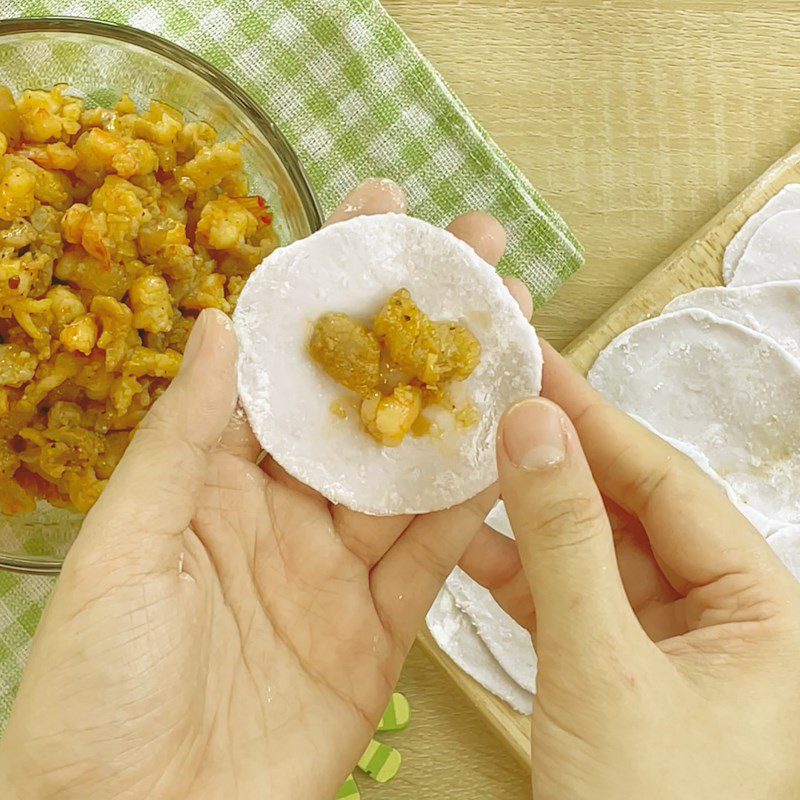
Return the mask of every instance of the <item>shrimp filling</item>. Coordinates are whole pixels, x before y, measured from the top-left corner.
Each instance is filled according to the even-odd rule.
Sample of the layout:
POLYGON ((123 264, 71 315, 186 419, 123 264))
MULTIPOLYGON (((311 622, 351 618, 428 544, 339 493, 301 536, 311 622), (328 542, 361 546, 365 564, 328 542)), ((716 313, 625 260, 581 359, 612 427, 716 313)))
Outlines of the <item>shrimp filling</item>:
POLYGON ((459 406, 452 399, 449 390, 452 383, 466 380, 478 365, 481 354, 480 342, 466 326, 453 322, 431 320, 415 303, 407 289, 401 289, 391 295, 372 321, 371 329, 356 319, 338 312, 324 314, 316 321, 309 343, 309 354, 325 372, 351 393, 332 404, 331 411, 336 418, 346 419, 352 410, 357 412, 364 429, 381 445, 393 447, 401 444, 407 434, 436 436, 440 427, 423 413, 428 406, 438 405, 451 412, 458 426, 466 429, 476 423, 477 413, 471 403, 459 406))

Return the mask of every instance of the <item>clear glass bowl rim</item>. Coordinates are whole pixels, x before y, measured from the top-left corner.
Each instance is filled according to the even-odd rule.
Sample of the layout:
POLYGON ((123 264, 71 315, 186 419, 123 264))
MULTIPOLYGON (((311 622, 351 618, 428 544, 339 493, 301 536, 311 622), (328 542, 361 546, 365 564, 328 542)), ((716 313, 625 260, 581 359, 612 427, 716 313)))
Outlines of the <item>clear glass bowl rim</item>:
MULTIPOLYGON (((129 26, 75 17, 38 17, 0 20, 0 46, 6 36, 27 33, 62 33, 81 34, 127 43, 148 51, 183 66, 220 90, 257 128, 275 151, 297 193, 299 201, 312 231, 317 230, 322 224, 322 212, 310 183, 292 147, 272 120, 256 106, 252 99, 229 78, 202 58, 163 38, 129 26)), ((32 574, 57 574, 63 563, 61 559, 28 558, 0 553, 0 569, 32 574)))

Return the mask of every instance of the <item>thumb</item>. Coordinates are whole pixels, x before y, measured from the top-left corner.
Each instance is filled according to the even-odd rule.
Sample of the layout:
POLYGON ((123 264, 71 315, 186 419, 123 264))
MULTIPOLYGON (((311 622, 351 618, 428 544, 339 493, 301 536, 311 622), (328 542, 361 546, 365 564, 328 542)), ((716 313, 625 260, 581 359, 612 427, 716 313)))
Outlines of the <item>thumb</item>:
POLYGON ((180 370, 170 386, 155 403, 141 424, 98 502, 89 514, 84 527, 101 532, 103 536, 132 540, 133 547, 147 549, 149 559, 161 556, 165 547, 171 552, 180 549, 179 536, 190 523, 205 480, 207 455, 218 443, 232 415, 237 397, 236 382, 237 342, 230 319, 220 311, 205 309, 197 319, 187 344, 180 370))
POLYGON ((507 411, 500 424, 497 453, 501 491, 516 538, 524 570, 530 584, 537 618, 537 647, 543 652, 551 642, 576 657, 585 653, 598 638, 615 647, 637 625, 622 585, 615 556, 612 533, 600 492, 595 484, 572 423, 558 406, 542 398, 532 398, 520 402, 507 411))

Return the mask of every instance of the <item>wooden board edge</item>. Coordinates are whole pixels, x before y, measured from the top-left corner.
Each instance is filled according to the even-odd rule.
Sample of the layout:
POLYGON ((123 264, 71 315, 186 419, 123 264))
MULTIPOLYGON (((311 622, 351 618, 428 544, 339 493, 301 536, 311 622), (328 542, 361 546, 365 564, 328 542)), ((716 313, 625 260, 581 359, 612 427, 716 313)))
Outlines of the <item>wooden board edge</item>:
MULTIPOLYGON (((702 285, 712 286, 721 284, 721 266, 722 254, 731 237, 721 238, 715 234, 722 227, 734 232, 773 195, 789 181, 788 177, 793 171, 800 173, 800 145, 797 145, 740 193, 692 237, 649 273, 606 312, 563 349, 562 354, 584 374, 589 370, 598 352, 631 325, 631 308, 639 308, 639 319, 646 319, 657 315, 669 301, 679 294, 702 285), (697 264, 700 281, 686 283, 678 273, 689 259, 697 264), (784 173, 788 178, 781 182, 777 180, 784 173), (713 269, 707 265, 709 260, 717 266, 713 269)), ((800 179, 799 174, 791 176, 800 179)))
POLYGON ((486 720, 494 732, 525 767, 529 769, 531 765, 530 742, 530 719, 514 711, 505 702, 492 694, 455 664, 439 647, 426 627, 418 632, 417 641, 428 656, 447 676, 486 720))

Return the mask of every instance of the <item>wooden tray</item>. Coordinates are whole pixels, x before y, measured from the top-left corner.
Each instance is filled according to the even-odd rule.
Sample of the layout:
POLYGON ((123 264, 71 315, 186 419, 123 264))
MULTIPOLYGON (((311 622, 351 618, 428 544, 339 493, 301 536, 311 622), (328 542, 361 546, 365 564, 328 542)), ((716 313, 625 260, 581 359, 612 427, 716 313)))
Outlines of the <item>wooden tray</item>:
MULTIPOLYGON (((565 348, 563 353, 581 372, 586 373, 601 350, 617 335, 641 320, 657 315, 672 298, 696 288, 721 284, 722 255, 726 246, 745 221, 786 184, 800 181, 800 144, 778 161, 742 192, 693 237, 686 242, 565 348)), ((464 673, 439 649, 428 630, 424 629, 417 639, 427 653, 451 678, 521 761, 530 765, 529 720, 513 710, 464 673)))

